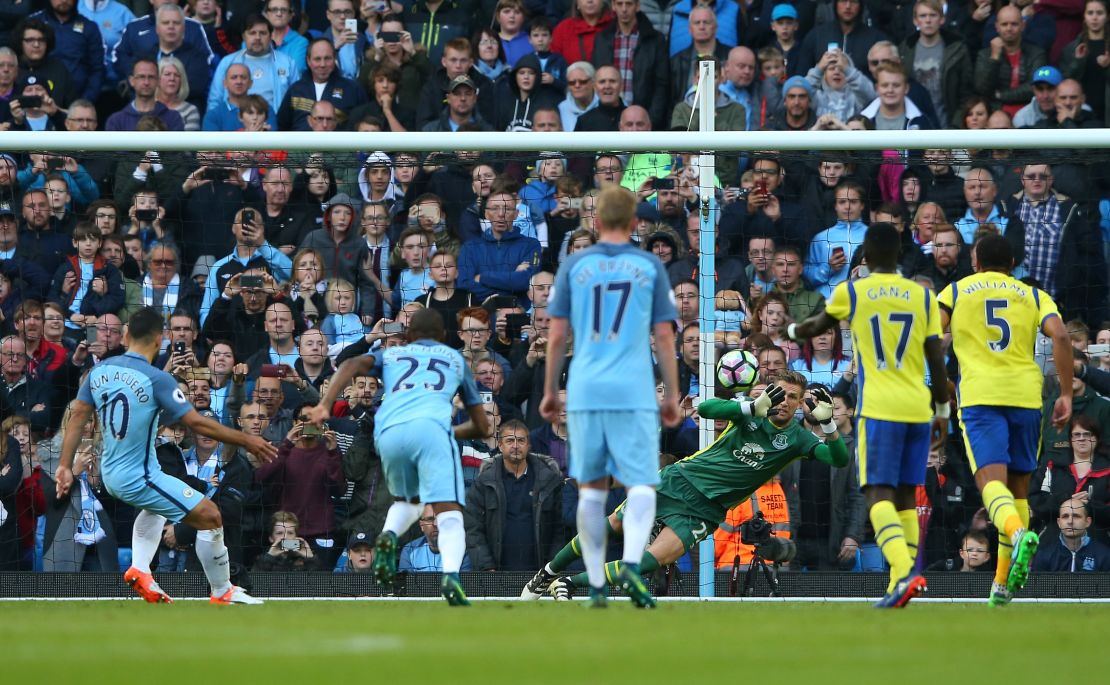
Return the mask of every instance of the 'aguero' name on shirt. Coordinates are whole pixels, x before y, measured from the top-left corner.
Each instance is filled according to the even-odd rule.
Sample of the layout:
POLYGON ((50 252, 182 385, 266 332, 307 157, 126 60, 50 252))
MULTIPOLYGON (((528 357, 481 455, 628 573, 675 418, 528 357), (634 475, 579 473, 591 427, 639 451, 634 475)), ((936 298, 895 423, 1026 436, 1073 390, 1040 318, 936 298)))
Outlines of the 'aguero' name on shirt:
POLYGON ((149 382, 148 378, 144 376, 140 378, 128 373, 126 369, 112 368, 111 373, 105 372, 95 373, 89 377, 89 390, 96 391, 110 382, 118 382, 122 383, 135 394, 137 400, 144 403, 149 401, 150 397, 147 386, 149 382))

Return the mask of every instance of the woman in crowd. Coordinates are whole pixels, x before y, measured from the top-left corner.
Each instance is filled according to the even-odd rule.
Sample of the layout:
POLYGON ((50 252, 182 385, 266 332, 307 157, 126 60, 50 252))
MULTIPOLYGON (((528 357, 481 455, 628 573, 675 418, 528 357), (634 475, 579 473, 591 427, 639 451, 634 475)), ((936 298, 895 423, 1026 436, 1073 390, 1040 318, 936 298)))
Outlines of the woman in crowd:
POLYGON ((1034 474, 1030 487, 1029 506, 1036 518, 1053 530, 1060 505, 1071 498, 1084 503, 1092 517, 1094 526, 1103 531, 1110 530, 1110 461, 1101 440, 1101 429, 1097 419, 1080 413, 1071 420, 1070 436, 1071 458, 1044 461, 1034 474))
POLYGON ((306 327, 314 327, 326 316, 327 310, 324 294, 326 283, 324 276, 324 262, 322 254, 314 248, 303 248, 294 255, 289 297, 295 315, 302 319, 306 327))
POLYGON ((158 65, 159 82, 156 96, 158 101, 179 113, 184 123, 184 131, 199 131, 201 124, 201 116, 197 106, 187 101, 190 94, 190 88, 187 74, 184 66, 180 60, 171 56, 167 56, 160 59, 158 65))
POLYGON ((494 82, 509 70, 501 40, 497 33, 489 28, 482 28, 477 31, 471 39, 473 62, 478 71, 494 82))
POLYGON ((844 372, 850 368, 851 360, 843 354, 843 342, 838 328, 833 327, 814 337, 805 341, 802 348, 801 356, 791 364, 791 368, 806 377, 809 383, 819 383, 829 388, 833 388, 844 372))

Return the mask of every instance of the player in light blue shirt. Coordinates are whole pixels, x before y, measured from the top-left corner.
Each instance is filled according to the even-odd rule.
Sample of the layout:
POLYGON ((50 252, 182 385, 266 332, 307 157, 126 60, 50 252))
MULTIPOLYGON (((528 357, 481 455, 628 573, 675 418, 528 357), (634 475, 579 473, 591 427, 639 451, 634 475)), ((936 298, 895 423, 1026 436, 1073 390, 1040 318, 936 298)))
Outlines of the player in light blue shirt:
MULTIPOLYGON (((654 336, 665 392, 661 408, 663 423, 676 426, 679 419, 674 321, 678 315, 665 268, 655 255, 633 245, 629 239, 636 224, 636 196, 622 187, 605 188, 597 197, 598 244, 569 257, 559 269, 549 301, 550 320, 544 394, 539 413, 550 422, 561 413, 558 393, 569 331, 573 331, 574 349, 567 380, 567 419, 570 447, 570 472, 580 486, 577 523, 593 606, 604 606, 606 581, 604 571, 607 528, 605 505, 611 474, 628 488, 624 519, 624 565, 618 583, 640 608, 656 606, 638 571, 655 520, 655 488, 657 484, 660 406, 656 403, 650 336, 654 336)), ((530 593, 555 579, 543 568, 524 590, 530 593)))
POLYGON ((161 349, 164 321, 161 313, 147 306, 131 316, 124 340, 129 352, 97 363, 89 372, 71 408, 55 478, 59 500, 65 497, 73 484, 72 464, 85 425, 95 417, 102 435, 101 471, 104 485, 113 496, 141 510, 133 525, 133 564, 124 575, 125 581, 149 603, 172 603, 170 597, 154 582, 149 566, 158 548, 165 523, 183 521, 197 530, 196 551, 212 589, 211 604, 262 604, 231 582, 220 512, 212 501, 183 482, 162 472, 154 451, 158 425, 182 423, 194 431, 222 442, 244 447, 266 462, 276 457, 276 449, 263 439, 228 428, 195 412, 171 375, 150 365, 161 349))
POLYGON ((474 378, 461 354, 443 343, 445 331, 442 317, 437 310, 421 309, 411 316, 407 333, 407 343, 343 362, 333 378, 326 395, 311 413, 314 424, 323 425, 336 399, 355 377, 368 375, 381 357, 385 395, 375 417, 375 446, 381 458, 390 493, 396 498, 387 514, 383 530, 375 542, 373 571, 378 583, 391 588, 397 568, 398 536, 408 530, 420 517, 425 503, 430 504, 436 516, 444 575, 440 591, 450 605, 469 605, 458 576, 466 551, 466 536, 462 512, 464 500, 461 459, 455 439, 485 437, 489 428, 474 378), (452 428, 453 398, 459 393, 470 420, 452 428))

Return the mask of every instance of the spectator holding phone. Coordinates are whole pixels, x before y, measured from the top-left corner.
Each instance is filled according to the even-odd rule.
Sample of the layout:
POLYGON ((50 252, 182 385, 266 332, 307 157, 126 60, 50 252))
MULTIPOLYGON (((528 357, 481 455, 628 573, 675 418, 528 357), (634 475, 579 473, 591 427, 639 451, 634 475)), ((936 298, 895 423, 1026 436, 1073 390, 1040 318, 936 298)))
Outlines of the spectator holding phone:
POLYGON ((320 570, 320 565, 309 544, 298 532, 299 520, 295 513, 288 511, 277 511, 270 517, 269 549, 257 557, 252 570, 258 572, 308 570, 320 570))
POLYGON ((868 227, 861 219, 864 206, 865 191, 857 181, 847 179, 840 181, 835 190, 835 205, 837 221, 834 225, 818 233, 811 242, 804 269, 805 278, 812 288, 823 296, 828 297, 836 285, 848 278, 849 271, 848 266, 856 250, 862 245, 868 227))
POLYGON ((311 404, 300 403, 293 413, 293 423, 279 447, 277 459, 259 467, 254 474, 259 482, 273 484, 280 510, 295 513, 300 524, 296 530, 301 540, 306 541, 314 555, 322 557, 324 567, 331 567, 334 563, 336 548, 334 544, 335 524, 335 512, 332 497, 343 482, 341 455, 337 446, 336 434, 331 429, 322 429, 312 424, 308 414, 311 404))
POLYGON ((290 258, 265 240, 264 228, 257 210, 246 208, 237 212, 231 229, 236 241, 232 253, 215 262, 212 266, 205 287, 204 298, 200 308, 200 319, 202 326, 206 323, 208 314, 217 300, 234 298, 243 286, 262 291, 254 294, 266 297, 276 297, 279 293, 277 279, 286 280, 291 276, 292 264, 290 258), (249 275, 260 277, 263 282, 245 286, 233 277, 253 268, 259 272, 249 275), (232 282, 236 283, 232 293, 232 282))

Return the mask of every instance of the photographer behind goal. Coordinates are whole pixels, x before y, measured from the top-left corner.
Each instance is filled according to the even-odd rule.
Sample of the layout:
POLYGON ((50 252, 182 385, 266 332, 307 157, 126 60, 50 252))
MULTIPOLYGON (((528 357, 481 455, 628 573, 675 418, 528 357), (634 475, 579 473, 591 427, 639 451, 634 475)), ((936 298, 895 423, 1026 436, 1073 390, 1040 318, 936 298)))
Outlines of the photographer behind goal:
MULTIPOLYGON (((708 448, 661 470, 656 519, 665 526, 645 552, 640 571, 646 574, 677 560, 691 547, 714 532, 730 510, 797 458, 816 459, 839 468, 848 465, 848 450, 836 430, 831 397, 822 389, 812 391, 813 400, 805 400, 810 414, 816 419, 826 436, 823 442, 793 419, 802 403, 807 381, 800 373, 782 370, 757 398, 709 399, 696 406, 700 417, 730 422, 708 448)), ((582 554, 577 536, 528 582, 521 595, 522 599, 538 599, 547 591, 557 599, 568 599, 575 587, 587 587, 586 573, 563 577, 560 573, 582 554)), ((623 504, 607 517, 611 533, 621 534, 623 504)), ((621 561, 606 563, 605 574, 610 584, 618 577, 621 561)))

